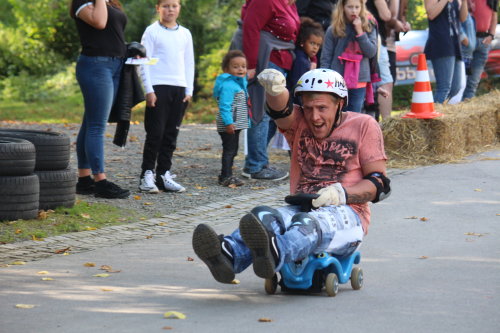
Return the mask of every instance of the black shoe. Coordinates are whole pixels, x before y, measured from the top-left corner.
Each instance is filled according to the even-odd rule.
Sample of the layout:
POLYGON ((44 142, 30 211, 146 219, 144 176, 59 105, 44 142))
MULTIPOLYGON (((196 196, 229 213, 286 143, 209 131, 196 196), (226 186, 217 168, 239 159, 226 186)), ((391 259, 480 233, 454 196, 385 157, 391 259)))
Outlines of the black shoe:
POLYGON ((95 192, 95 183, 93 179, 89 176, 84 176, 86 177, 78 177, 78 181, 76 185, 76 192, 77 194, 86 195, 94 194, 95 192))
POLYGON ((120 198, 127 198, 130 194, 129 190, 123 189, 117 185, 105 179, 95 183, 95 196, 105 198, 111 199, 120 198))
POLYGON ((219 185, 226 186, 224 187, 235 186, 241 186, 245 184, 243 181, 238 178, 234 176, 223 177, 219 175, 218 180, 219 185))
POLYGON ((251 213, 248 213, 241 218, 239 226, 240 232, 243 239, 248 248, 250 249, 252 254, 253 268, 256 275, 265 279, 270 279, 274 276, 276 268, 279 262, 280 255, 275 234, 266 228, 256 216, 251 213))
POLYGON ((207 265, 215 280, 222 283, 230 283, 234 280, 235 276, 233 268, 233 260, 232 249, 229 243, 223 240, 223 235, 217 235, 215 231, 209 226, 205 224, 199 224, 195 229, 193 233, 192 242, 193 249, 198 257, 207 265))

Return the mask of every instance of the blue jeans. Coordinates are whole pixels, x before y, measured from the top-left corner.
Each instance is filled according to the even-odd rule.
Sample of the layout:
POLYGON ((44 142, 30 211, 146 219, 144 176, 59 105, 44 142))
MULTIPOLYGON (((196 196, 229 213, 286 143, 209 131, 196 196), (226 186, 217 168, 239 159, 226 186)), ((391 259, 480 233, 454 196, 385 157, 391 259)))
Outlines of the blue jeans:
POLYGON ((467 81, 465 90, 463 94, 463 99, 471 98, 475 96, 477 88, 479 84, 482 72, 487 61, 488 55, 491 45, 487 45, 483 44, 484 38, 479 38, 478 36, 475 49, 473 52, 471 67, 472 74, 467 77, 467 81))
POLYGON ((360 88, 356 89, 349 89, 348 92, 348 103, 345 107, 344 105, 343 111, 361 112, 364 104, 366 93, 366 88, 360 88))
POLYGON ((454 56, 450 56, 448 57, 442 57, 431 60, 434 71, 434 73, 436 84, 436 90, 434 94, 434 102, 438 103, 442 103, 449 98, 456 95, 460 90, 460 86, 462 78, 462 74, 461 61, 454 56))
MULTIPOLYGON (((278 272, 285 263, 298 261, 303 259, 313 253, 327 252, 342 256, 352 254, 357 248, 363 237, 363 232, 359 216, 353 211, 351 207, 346 206, 334 206, 322 207, 308 213, 319 222, 321 233, 321 241, 318 245, 318 234, 314 232, 306 235, 301 232, 298 227, 293 227, 288 230, 282 235, 279 234, 279 227, 276 222, 272 224, 277 238, 278 246, 280 253, 280 261, 276 268, 278 272)), ((242 239, 238 228, 231 235, 223 238, 231 245, 233 251, 234 265, 234 269, 235 273, 240 273, 252 264, 252 259, 251 252, 242 239)), ((301 211, 299 206, 286 206, 277 209, 283 218, 286 230, 290 227, 292 217, 301 211)))
POLYGON ((84 112, 82 124, 78 134, 76 147, 79 169, 91 169, 93 174, 104 173, 104 135, 107 122, 118 88, 123 61, 122 59, 113 57, 90 56, 80 55, 77 61, 76 68, 76 77, 82 93, 84 101, 84 112))
MULTIPOLYGON (((265 112, 263 118, 258 124, 253 124, 247 131, 247 137, 248 155, 246 156, 244 170, 249 173, 255 173, 260 172, 263 168, 269 164, 268 153, 267 149, 270 142, 276 131, 276 126, 271 118, 265 112)), ((288 72, 271 62, 269 62, 268 68, 272 68, 280 71, 286 76, 288 72)))

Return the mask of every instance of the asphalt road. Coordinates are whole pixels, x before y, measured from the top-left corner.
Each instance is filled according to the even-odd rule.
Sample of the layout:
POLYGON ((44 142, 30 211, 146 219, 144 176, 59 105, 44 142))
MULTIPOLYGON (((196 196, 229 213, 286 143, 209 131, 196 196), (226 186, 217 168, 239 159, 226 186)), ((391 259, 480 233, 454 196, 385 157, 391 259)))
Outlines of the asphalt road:
MULTIPOLYGON (((473 156, 467 163, 438 165, 396 172, 392 176, 393 194, 386 200, 373 206, 372 225, 361 249, 362 257, 360 265, 364 271, 364 287, 358 291, 352 290, 349 284, 341 285, 338 296, 285 294, 265 295, 263 281, 255 276, 251 268, 238 276, 241 284, 223 285, 213 280, 207 269, 191 250, 191 232, 152 238, 65 256, 61 255, 21 265, 0 268, 0 333, 21 332, 161 332, 168 329, 177 332, 500 332, 500 149, 473 156), (164 319, 164 312, 178 311, 186 315, 186 319, 164 319), (93 276, 104 272, 98 268, 102 265, 110 265, 115 272, 106 277, 93 276), (19 304, 33 305, 32 309, 18 308, 19 304), (271 322, 259 322, 259 318, 269 318, 271 322), (83 266, 88 262, 96 263, 95 267, 83 266)), ((238 221, 228 221, 218 227, 219 232, 229 233, 237 225, 238 221)))

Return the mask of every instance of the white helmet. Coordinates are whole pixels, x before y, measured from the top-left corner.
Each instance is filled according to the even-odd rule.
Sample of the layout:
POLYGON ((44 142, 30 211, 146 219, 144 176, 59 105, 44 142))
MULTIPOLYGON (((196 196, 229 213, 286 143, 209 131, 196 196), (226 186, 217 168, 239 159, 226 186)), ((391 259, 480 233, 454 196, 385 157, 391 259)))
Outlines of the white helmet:
POLYGON ((344 102, 347 103, 348 91, 344 78, 336 71, 329 69, 320 68, 318 69, 310 70, 302 75, 298 81, 295 88, 295 95, 304 92, 324 92, 331 93, 347 101, 344 102))

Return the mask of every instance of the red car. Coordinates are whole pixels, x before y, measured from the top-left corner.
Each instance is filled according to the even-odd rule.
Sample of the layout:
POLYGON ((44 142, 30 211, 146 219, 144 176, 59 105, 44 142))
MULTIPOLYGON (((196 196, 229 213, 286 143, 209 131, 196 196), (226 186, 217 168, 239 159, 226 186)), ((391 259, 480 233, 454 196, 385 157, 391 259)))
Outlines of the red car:
MULTIPOLYGON (((418 54, 423 53, 428 34, 428 30, 415 30, 409 32, 400 38, 402 40, 396 43, 396 68, 397 78, 396 85, 413 84, 415 79, 418 54)), ((500 76, 500 24, 497 25, 495 40, 494 38, 486 65, 482 77, 495 76, 493 77, 500 76)), ((431 81, 434 81, 433 71, 431 62, 428 62, 428 67, 431 81)))

